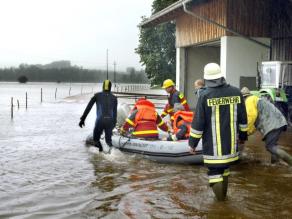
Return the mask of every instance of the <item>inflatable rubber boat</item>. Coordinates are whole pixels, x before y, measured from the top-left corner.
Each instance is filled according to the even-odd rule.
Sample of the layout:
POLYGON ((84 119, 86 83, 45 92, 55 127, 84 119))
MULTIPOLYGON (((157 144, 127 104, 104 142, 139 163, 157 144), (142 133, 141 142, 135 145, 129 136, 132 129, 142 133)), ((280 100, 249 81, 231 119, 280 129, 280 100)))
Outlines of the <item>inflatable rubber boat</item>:
MULTIPOLYGON (((134 138, 129 137, 121 136, 116 133, 114 133, 112 137, 112 142, 113 146, 123 152, 130 153, 140 154, 144 157, 151 160, 164 163, 169 163, 192 164, 202 164, 203 162, 202 149, 202 145, 201 140, 196 150, 196 154, 191 154, 189 151, 190 149, 188 145, 188 140, 173 141, 151 140, 145 140, 134 138)), ((91 134, 86 140, 86 144, 92 145, 94 144, 93 139, 91 134)), ((102 145, 106 145, 105 140, 101 140, 102 145)))

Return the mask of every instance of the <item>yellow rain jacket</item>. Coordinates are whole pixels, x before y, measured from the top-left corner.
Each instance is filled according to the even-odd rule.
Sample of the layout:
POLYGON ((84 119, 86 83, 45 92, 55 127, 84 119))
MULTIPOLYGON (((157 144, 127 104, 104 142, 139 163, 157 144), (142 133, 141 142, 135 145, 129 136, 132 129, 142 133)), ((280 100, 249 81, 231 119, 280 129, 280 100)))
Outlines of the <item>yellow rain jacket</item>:
POLYGON ((258 111, 257 106, 259 99, 259 97, 255 96, 252 95, 252 96, 247 97, 245 103, 246 106, 246 110, 248 122, 247 134, 249 135, 253 134, 256 130, 255 123, 258 116, 258 111))

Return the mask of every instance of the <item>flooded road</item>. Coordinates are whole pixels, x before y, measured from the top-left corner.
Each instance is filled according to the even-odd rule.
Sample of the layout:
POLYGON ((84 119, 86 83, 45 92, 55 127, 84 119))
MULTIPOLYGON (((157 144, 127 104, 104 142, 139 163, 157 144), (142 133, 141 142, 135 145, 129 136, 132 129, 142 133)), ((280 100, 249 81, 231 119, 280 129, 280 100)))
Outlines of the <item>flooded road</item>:
MULTIPOLYGON (((292 170, 283 164, 269 165, 270 156, 266 151, 258 135, 250 137, 245 150, 246 156, 240 164, 232 168, 227 201, 219 203, 214 200, 214 195, 209 187, 205 168, 201 166, 161 164, 142 159, 137 155, 124 154, 114 149, 111 154, 101 154, 94 148, 84 146, 85 137, 92 132, 95 116, 94 107, 85 122, 86 126, 82 129, 78 128, 78 123, 89 98, 67 98, 60 97, 54 101, 54 94, 44 102, 40 104, 38 93, 41 86, 45 91, 46 86, 54 92, 55 88, 50 85, 35 85, 36 97, 31 97, 31 106, 26 110, 23 106, 15 110, 14 119, 10 120, 9 98, 32 88, 15 84, 14 88, 0 83, 0 218, 122 218, 251 218, 292 218, 292 170)), ((291 130, 283 135, 280 142, 284 149, 292 153, 292 134, 291 130)), ((64 97, 68 91, 67 86, 64 90, 64 97)), ((90 91, 92 86, 86 86, 90 91)))

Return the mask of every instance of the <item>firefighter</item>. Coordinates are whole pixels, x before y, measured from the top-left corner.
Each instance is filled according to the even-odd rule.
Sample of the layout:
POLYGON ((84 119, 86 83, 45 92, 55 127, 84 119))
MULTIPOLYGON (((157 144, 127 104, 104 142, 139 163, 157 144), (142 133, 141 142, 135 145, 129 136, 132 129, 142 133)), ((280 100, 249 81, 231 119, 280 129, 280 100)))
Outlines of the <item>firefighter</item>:
POLYGON ((120 130, 122 134, 128 133, 130 128, 134 129, 133 130, 131 134, 135 137, 145 139, 154 139, 152 140, 158 139, 159 136, 157 127, 164 131, 168 132, 168 128, 167 126, 157 112, 156 112, 154 104, 150 101, 145 99, 146 98, 140 98, 136 103, 133 109, 128 117, 125 122, 123 126, 120 130))
POLYGON ((190 150, 191 153, 196 154, 195 149, 202 137, 204 163, 208 169, 209 184, 216 196, 217 200, 221 201, 225 200, 228 186, 229 166, 239 160, 238 143, 243 144, 246 139, 247 141, 247 118, 245 104, 239 89, 227 84, 224 78, 219 65, 215 63, 209 63, 204 68, 204 75, 206 90, 200 94, 195 113, 196 119, 193 119, 191 127, 189 142, 190 150))
POLYGON ((184 111, 190 111, 190 109, 186 99, 184 96, 184 94, 176 90, 174 82, 170 79, 164 80, 162 88, 164 88, 169 95, 168 98, 168 102, 164 108, 163 113, 162 111, 161 117, 163 118, 168 115, 170 116, 171 121, 173 121, 174 109, 174 104, 177 103, 181 104, 184 108, 184 111))
POLYGON ((266 148, 271 154, 271 158, 272 163, 277 162, 279 158, 280 158, 290 165, 292 165, 292 156, 280 148, 278 146, 278 141, 281 133, 287 129, 287 122, 283 114, 279 111, 277 107, 264 98, 260 98, 256 96, 252 95, 247 87, 243 87, 241 92, 245 99, 246 108, 248 119, 248 128, 247 132, 249 136, 257 130, 263 135, 263 142, 265 140, 266 148))
POLYGON ((100 138, 103 131, 105 132, 105 139, 108 146, 112 148, 112 131, 115 126, 117 119, 117 99, 111 92, 111 81, 106 79, 103 83, 103 91, 95 94, 91 99, 88 104, 83 114, 80 119, 79 126, 82 128, 85 124, 85 120, 95 102, 96 104, 96 120, 93 135, 93 139, 95 143, 95 146, 99 148, 99 151, 104 151, 100 142, 100 138))

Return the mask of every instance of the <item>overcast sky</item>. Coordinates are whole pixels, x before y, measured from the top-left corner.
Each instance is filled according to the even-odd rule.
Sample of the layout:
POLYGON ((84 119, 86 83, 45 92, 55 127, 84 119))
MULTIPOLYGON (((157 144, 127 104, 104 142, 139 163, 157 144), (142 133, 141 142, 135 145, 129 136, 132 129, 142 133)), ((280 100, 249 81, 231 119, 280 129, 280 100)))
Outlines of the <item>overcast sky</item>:
POLYGON ((109 52, 109 68, 113 68, 113 62, 116 61, 118 70, 123 70, 127 67, 130 66, 140 69, 139 56, 133 51, 138 45, 138 38, 139 30, 137 26, 141 20, 141 16, 145 16, 149 17, 151 14, 151 7, 153 0, 108 0, 104 1, 100 0, 0 0, 0 67, 4 67, 17 66, 21 63, 34 64, 44 64, 58 60, 70 60, 72 64, 82 66, 86 68, 93 68, 106 69, 106 52, 107 48, 109 52))

